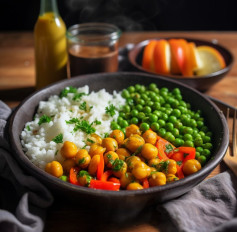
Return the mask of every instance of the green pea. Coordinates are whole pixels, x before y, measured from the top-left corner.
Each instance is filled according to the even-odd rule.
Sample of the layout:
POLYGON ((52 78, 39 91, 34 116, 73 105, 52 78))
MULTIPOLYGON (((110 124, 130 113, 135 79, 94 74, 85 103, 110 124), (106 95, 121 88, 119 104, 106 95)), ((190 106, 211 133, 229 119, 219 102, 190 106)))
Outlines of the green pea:
POLYGON ((195 147, 196 146, 202 146, 203 142, 203 139, 200 137, 196 137, 194 140, 195 147))
POLYGON ((135 87, 133 86, 129 86, 127 89, 129 93, 131 93, 135 92, 135 87))
POLYGON ((196 152, 195 155, 195 159, 199 160, 198 159, 199 156, 200 158, 200 153, 198 152, 196 152))
POLYGON ((174 122, 174 127, 178 129, 182 128, 180 127, 183 126, 182 122, 178 121, 174 122))
POLYGON ((187 134, 187 133, 192 135, 193 133, 193 129, 190 127, 185 127, 184 129, 184 133, 187 134))
POLYGON ((165 122, 163 119, 159 119, 158 122, 160 126, 160 127, 164 127, 166 123, 165 122))
POLYGON ((153 91, 157 89, 157 87, 155 83, 152 83, 149 85, 149 89, 152 91, 153 91))
POLYGON ((162 113, 161 118, 165 121, 169 120, 168 119, 168 115, 166 113, 162 113))
POLYGON ((67 182, 68 178, 67 176, 63 175, 58 179, 60 179, 65 182, 67 182))
POLYGON ((133 109, 131 112, 131 115, 134 117, 136 117, 138 114, 139 113, 137 109, 133 109))
POLYGON ((203 138, 203 142, 206 143, 210 142, 211 140, 211 138, 210 137, 205 135, 203 138))
POLYGON ((168 122, 168 124, 167 122, 165 126, 166 130, 171 131, 174 129, 174 125, 170 122, 168 122))
POLYGON ((140 127, 141 131, 145 132, 146 131, 150 128, 149 124, 144 122, 142 123, 141 123, 140 127))
POLYGON ((130 112, 131 109, 129 105, 124 105, 123 108, 123 112, 127 113, 130 112))
POLYGON ((176 95, 181 94, 181 92, 179 88, 174 88, 172 91, 173 94, 176 95))
POLYGON ((206 163, 206 157, 204 155, 200 155, 198 158, 198 160, 202 166, 206 163))
POLYGON ((122 118, 126 117, 125 116, 125 112, 119 112, 119 116, 122 118))
POLYGON ((139 119, 137 117, 133 117, 130 121, 131 124, 138 124, 139 123, 139 119))
POLYGON ((205 156, 207 158, 209 158, 211 154, 210 150, 206 149, 205 148, 201 154, 205 156))
POLYGON ((148 114, 152 112, 152 111, 151 107, 147 106, 146 105, 143 109, 143 112, 146 114, 148 114))
POLYGON ((136 108, 138 111, 142 111, 143 110, 143 106, 141 104, 137 104, 136 107, 136 108))
POLYGON ((112 130, 121 129, 121 128, 118 123, 115 122, 111 122, 111 126, 110 126, 112 130))
POLYGON ((164 137, 166 133, 166 132, 165 128, 160 128, 158 132, 158 133, 160 137, 164 137))
POLYGON ((150 114, 149 116, 149 120, 151 123, 156 122, 157 122, 158 118, 158 116, 154 114, 150 114))
POLYGON ((192 141, 188 140, 183 142, 185 143, 182 145, 189 147, 194 147, 194 143, 192 141))
POLYGON ((203 147, 199 146, 197 148, 196 146, 196 151, 200 153, 202 153, 203 149, 203 147))
POLYGON ((191 134, 186 133, 185 135, 184 133, 183 139, 186 141, 190 140, 191 142, 193 139, 193 138, 191 134))
POLYGON ((124 121, 121 121, 120 125, 122 128, 126 128, 129 124, 126 120, 122 120, 124 121))
POLYGON ((168 121, 174 124, 177 120, 177 117, 172 115, 168 117, 168 121))
POLYGON ((159 128, 160 128, 159 123, 155 122, 154 121, 151 125, 151 129, 156 132, 158 132, 159 128))
POLYGON ((171 143, 175 141, 175 139, 174 135, 170 132, 168 132, 170 131, 166 132, 164 138, 170 142, 171 142, 171 143))
POLYGON ((158 102, 156 102, 152 105, 152 109, 155 110, 159 110, 161 106, 162 105, 158 102))
POLYGON ((136 102, 139 104, 143 106, 144 104, 145 106, 145 100, 144 99, 140 99, 136 102))
POLYGON ((179 135, 179 130, 177 128, 173 128, 171 131, 172 134, 176 137, 180 136, 179 135))
POLYGON ((130 96, 130 94, 128 90, 124 89, 122 92, 122 94, 121 94, 123 98, 129 98, 130 96))
POLYGON ((141 85, 140 84, 136 84, 135 87, 135 91, 139 91, 141 89, 141 85))
POLYGON ((175 109, 172 111, 172 115, 176 117, 177 118, 179 118, 181 115, 181 111, 179 109, 175 109))
POLYGON ((137 116, 139 120, 140 118, 140 120, 145 117, 145 114, 143 112, 139 112, 137 116))
POLYGON ((175 138, 174 145, 177 147, 179 147, 183 145, 184 144, 184 140, 183 140, 180 138, 175 138))
POLYGON ((205 143, 203 146, 204 150, 205 149, 211 150, 213 146, 211 143, 205 143))

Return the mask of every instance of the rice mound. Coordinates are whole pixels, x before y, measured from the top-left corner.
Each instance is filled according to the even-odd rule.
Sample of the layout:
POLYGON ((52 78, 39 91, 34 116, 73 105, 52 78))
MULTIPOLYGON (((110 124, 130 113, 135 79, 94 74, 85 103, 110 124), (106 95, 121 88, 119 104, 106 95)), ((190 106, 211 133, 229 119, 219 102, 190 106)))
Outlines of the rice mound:
POLYGON ((68 141, 74 142, 78 148, 83 148, 88 149, 89 147, 85 145, 89 135, 83 131, 79 130, 74 131, 75 125, 65 122, 75 118, 88 121, 96 129, 95 133, 104 138, 104 135, 111 132, 110 125, 112 121, 116 121, 118 116, 118 108, 126 103, 121 94, 114 91, 112 95, 102 88, 99 92, 94 92, 89 93, 89 86, 85 86, 77 89, 77 93, 86 93, 81 98, 76 100, 74 99, 75 93, 68 93, 66 97, 62 97, 55 95, 49 97, 48 101, 41 101, 33 121, 27 122, 24 129, 21 134, 21 142, 25 153, 32 163, 44 170, 46 163, 56 160, 61 162, 65 159, 61 155, 60 150, 64 143, 57 143, 52 141, 57 135, 62 134, 63 136, 63 142, 68 141), (116 107, 115 115, 111 116, 106 113, 106 108, 111 104, 116 107), (51 117, 51 121, 39 125, 40 118, 44 115, 51 117), (80 108, 81 104, 86 102, 86 110, 80 108), (101 122, 98 126, 94 121, 101 122))

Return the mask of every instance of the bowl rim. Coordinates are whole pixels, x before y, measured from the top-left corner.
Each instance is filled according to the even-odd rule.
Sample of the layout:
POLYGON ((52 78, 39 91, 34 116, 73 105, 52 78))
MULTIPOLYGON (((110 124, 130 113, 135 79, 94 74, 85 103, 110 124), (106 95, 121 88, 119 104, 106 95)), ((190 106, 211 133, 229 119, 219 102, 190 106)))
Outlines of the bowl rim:
POLYGON ((167 39, 165 40, 174 39, 185 39, 190 42, 194 42, 203 43, 206 45, 213 46, 219 50, 219 49, 224 50, 226 54, 228 54, 230 60, 229 64, 227 64, 225 68, 209 74, 207 75, 197 76, 189 77, 191 76, 186 76, 184 77, 180 75, 175 75, 171 74, 167 75, 168 74, 162 74, 162 77, 163 76, 171 78, 177 80, 200 80, 213 78, 213 77, 221 75, 228 72, 231 68, 233 65, 234 61, 234 57, 231 51, 224 46, 215 41, 214 39, 210 41, 199 39, 189 37, 185 37, 175 36, 173 37, 160 37, 148 39, 142 41, 136 44, 129 50, 128 55, 128 59, 131 64, 138 69, 146 73, 149 73, 155 75, 161 75, 151 71, 149 71, 145 69, 140 65, 136 62, 137 57, 145 45, 146 45, 152 40, 156 40, 167 39))
POLYGON ((62 181, 58 178, 52 176, 47 173, 33 164, 24 153, 22 147, 20 140, 20 135, 16 135, 14 132, 14 124, 17 116, 19 112, 24 106, 24 105, 34 97, 40 95, 44 92, 46 92, 58 85, 62 83, 69 83, 68 87, 73 80, 85 79, 89 76, 110 76, 114 74, 108 73, 90 74, 78 76, 70 79, 59 81, 33 93, 21 102, 14 111, 11 116, 9 121, 8 132, 9 137, 11 146, 11 150, 14 152, 14 156, 21 167, 26 168, 31 174, 33 173, 37 176, 42 176, 48 180, 48 181, 59 188, 65 187, 64 188, 65 191, 73 191, 76 193, 83 193, 89 196, 103 197, 102 196, 118 198, 125 197, 141 196, 145 194, 148 195, 152 195, 157 192, 162 191, 173 189, 181 185, 186 185, 191 182, 198 179, 202 182, 202 177, 206 177, 210 171, 208 170, 213 170, 222 160, 227 149, 229 140, 228 127, 223 112, 206 96, 197 90, 187 85, 171 79, 167 80, 167 78, 160 76, 145 73, 137 72, 118 72, 115 74, 119 75, 121 74, 130 76, 133 75, 137 75, 145 77, 151 77, 155 79, 165 80, 186 88, 190 89, 210 104, 211 107, 217 112, 220 119, 223 130, 223 138, 220 145, 220 149, 216 152, 216 156, 208 162, 206 166, 194 174, 186 177, 176 182, 175 182, 161 186, 158 186, 146 189, 138 190, 112 191, 95 189, 91 189, 87 187, 83 187, 74 185, 70 183, 62 181), (19 146, 22 149, 18 149, 19 146))

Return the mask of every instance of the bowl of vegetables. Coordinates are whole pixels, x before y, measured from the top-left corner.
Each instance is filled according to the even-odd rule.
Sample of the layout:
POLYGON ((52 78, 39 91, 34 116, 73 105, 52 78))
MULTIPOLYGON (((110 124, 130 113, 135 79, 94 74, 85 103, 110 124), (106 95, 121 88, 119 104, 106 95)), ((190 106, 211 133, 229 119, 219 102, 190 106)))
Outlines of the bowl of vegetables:
POLYGON ((9 135, 15 158, 26 172, 40 180, 44 184, 55 194, 80 203, 80 205, 95 210, 101 210, 108 215, 115 218, 124 218, 134 216, 146 207, 176 198, 189 191, 208 176, 213 169, 220 163, 228 146, 228 129, 224 115, 210 100, 199 92, 181 83, 163 77, 142 73, 122 73, 95 74, 80 76, 53 84, 33 94, 22 102, 12 115, 9 126, 9 135))
POLYGON ((232 67, 234 58, 230 51, 218 43, 195 39, 187 38, 160 38, 158 39, 145 40, 135 45, 129 52, 129 61, 137 70, 167 77, 186 84, 203 92, 205 91, 225 77, 232 67))

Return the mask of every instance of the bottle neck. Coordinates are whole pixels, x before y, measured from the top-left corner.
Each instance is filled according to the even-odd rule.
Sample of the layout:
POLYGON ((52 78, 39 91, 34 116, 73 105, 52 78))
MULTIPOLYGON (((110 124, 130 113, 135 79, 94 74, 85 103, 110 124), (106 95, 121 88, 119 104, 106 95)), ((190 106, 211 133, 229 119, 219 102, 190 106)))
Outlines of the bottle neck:
POLYGON ((57 0, 41 0, 40 11, 40 15, 42 15, 47 12, 52 12, 56 15, 59 15, 58 10, 57 4, 57 0))

